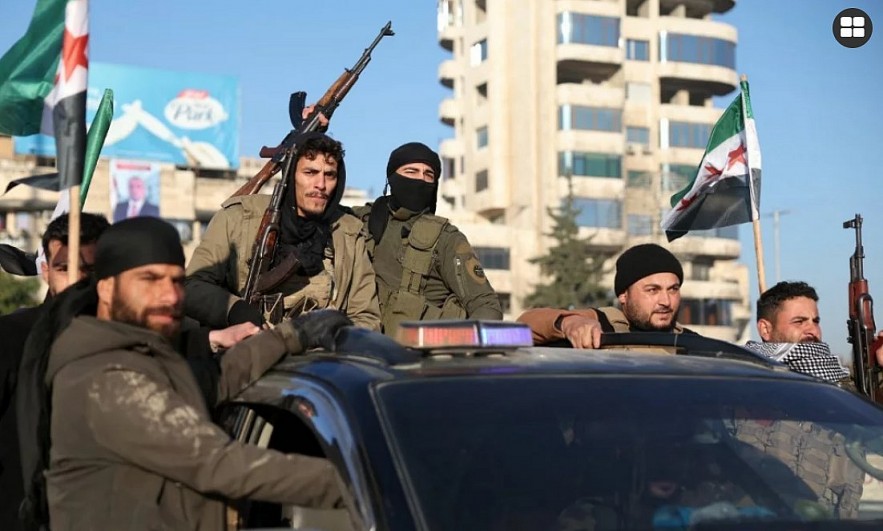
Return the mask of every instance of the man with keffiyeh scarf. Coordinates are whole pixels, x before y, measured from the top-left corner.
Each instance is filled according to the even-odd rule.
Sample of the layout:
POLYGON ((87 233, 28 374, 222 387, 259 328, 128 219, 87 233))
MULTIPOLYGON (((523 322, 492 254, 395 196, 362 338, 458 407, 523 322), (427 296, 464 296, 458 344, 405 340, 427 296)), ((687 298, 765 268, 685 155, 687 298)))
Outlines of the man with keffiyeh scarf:
MULTIPOLYGON (((758 332, 763 342, 748 341, 747 347, 775 360, 786 364, 793 370, 855 390, 849 371, 842 366, 837 356, 831 353, 829 346, 823 342, 817 303, 818 296, 814 288, 804 282, 780 282, 762 294, 757 303, 757 322, 758 332)), ((877 351, 878 360, 883 358, 883 352, 877 351)))
MULTIPOLYGON (((297 150, 291 175, 281 177, 291 179, 282 203, 279 241, 275 263, 283 261, 288 254, 294 253, 301 265, 278 287, 285 317, 293 317, 314 309, 329 308, 341 310, 359 327, 379 329, 380 315, 376 294, 374 271, 368 258, 361 221, 339 208, 346 181, 343 148, 339 142, 322 133, 306 133, 296 140, 297 150)), ((185 313, 205 325, 216 328, 249 321, 261 326, 267 317, 240 297, 245 287, 253 245, 264 213, 270 201, 269 195, 257 194, 228 199, 213 217, 187 267, 185 313)))

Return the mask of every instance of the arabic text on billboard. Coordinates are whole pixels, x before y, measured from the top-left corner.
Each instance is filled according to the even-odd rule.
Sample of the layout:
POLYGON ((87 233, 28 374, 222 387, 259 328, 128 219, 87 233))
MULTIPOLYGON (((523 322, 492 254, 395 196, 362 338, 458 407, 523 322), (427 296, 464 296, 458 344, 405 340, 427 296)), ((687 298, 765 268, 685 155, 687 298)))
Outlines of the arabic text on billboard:
MULTIPOLYGON (((114 90, 114 117, 101 154, 105 157, 130 158, 217 169, 229 169, 238 167, 239 88, 235 77, 168 71, 129 66, 92 63, 90 67, 86 118, 90 122, 96 111, 105 87, 114 90)), ((15 153, 55 156, 54 138, 44 135, 15 138, 15 153)))

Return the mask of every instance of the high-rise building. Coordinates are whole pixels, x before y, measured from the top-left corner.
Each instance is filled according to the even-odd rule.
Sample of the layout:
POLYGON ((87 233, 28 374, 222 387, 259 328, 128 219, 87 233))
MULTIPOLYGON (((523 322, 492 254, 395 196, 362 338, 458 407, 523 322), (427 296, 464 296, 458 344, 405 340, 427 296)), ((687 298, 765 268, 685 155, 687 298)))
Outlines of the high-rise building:
POLYGON ((671 195, 689 183, 702 156, 711 129, 722 111, 712 103, 713 97, 732 95, 739 85, 735 63, 737 29, 712 18, 733 8, 734 0, 438 0, 439 45, 452 53, 439 67, 440 82, 452 91, 440 104, 441 121, 452 127, 453 136, 441 143, 446 204, 440 214, 449 216, 461 227, 478 250, 487 274, 513 317, 523 309, 523 300, 543 278, 529 259, 544 254, 553 242, 548 236, 553 223, 547 209, 558 207, 572 185, 582 235, 591 237, 592 252, 611 255, 609 283, 612 287, 612 259, 627 246, 652 241, 668 246, 685 264, 680 321, 703 333, 729 340, 746 339, 749 316, 747 267, 736 262, 741 252, 737 227, 692 233, 668 245, 659 225, 671 195))

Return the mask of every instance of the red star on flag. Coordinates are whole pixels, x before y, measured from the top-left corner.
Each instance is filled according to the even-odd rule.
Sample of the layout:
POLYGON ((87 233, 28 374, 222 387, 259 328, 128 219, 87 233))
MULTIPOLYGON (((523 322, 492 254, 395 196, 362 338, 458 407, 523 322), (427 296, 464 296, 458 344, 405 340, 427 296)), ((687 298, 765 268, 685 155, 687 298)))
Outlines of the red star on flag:
POLYGON ((728 161, 726 165, 726 169, 728 169, 738 162, 740 162, 747 167, 747 161, 745 157, 746 149, 745 144, 740 144, 739 147, 728 153, 728 161))
POLYGON ((73 36, 66 28, 64 35, 62 58, 65 81, 69 80, 78 65, 88 69, 88 60, 87 56, 88 40, 89 35, 85 34, 78 37, 73 36))

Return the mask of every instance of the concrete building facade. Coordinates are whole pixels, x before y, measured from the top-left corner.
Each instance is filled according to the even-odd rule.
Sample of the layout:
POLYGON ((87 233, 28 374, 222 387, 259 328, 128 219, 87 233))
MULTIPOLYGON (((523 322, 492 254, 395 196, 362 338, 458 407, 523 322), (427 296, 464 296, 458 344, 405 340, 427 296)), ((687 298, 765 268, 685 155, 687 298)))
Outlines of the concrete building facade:
POLYGON ((730 0, 476 0, 438 0, 438 43, 452 55, 438 66, 440 82, 452 91, 439 107, 440 120, 452 128, 452 137, 442 142, 445 207, 438 213, 452 217, 479 251, 485 270, 512 317, 522 312, 524 299, 543 278, 529 259, 544 254, 551 244, 549 208, 559 207, 571 180, 582 235, 591 237, 592 250, 610 256, 612 287, 612 260, 627 246, 652 241, 669 247, 686 265, 680 320, 697 331, 728 340, 745 340, 750 316, 747 268, 736 262, 741 250, 736 227, 692 233, 668 245, 659 225, 672 194, 688 184, 702 156, 710 131, 722 111, 713 106, 712 97, 733 94, 739 83, 735 67, 736 29, 711 18, 734 7, 730 0))

